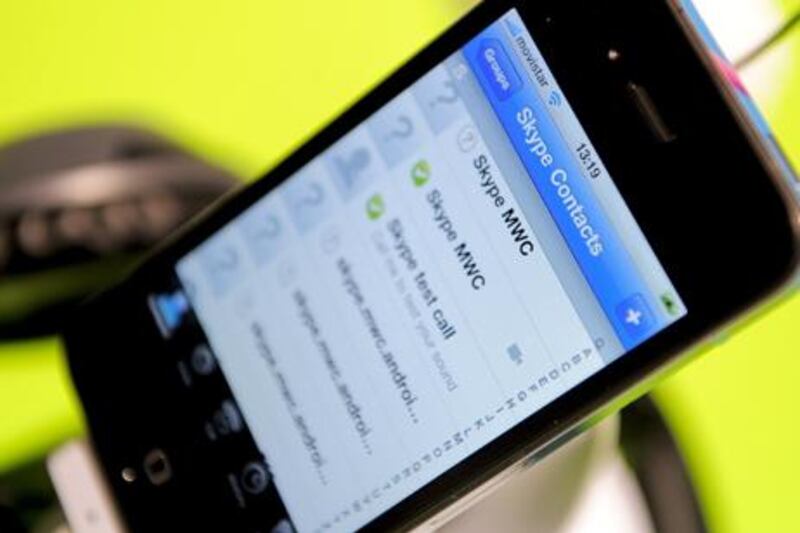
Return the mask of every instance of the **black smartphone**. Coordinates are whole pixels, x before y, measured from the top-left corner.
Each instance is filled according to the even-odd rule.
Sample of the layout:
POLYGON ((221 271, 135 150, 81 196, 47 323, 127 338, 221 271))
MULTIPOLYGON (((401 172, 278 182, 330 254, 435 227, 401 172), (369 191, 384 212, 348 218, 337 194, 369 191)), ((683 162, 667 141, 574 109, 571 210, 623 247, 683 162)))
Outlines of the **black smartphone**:
POLYGON ((434 525, 450 512, 639 393, 695 346, 713 341, 738 315, 774 295, 797 270, 798 212, 771 148, 762 139, 680 5, 671 1, 495 0, 480 6, 258 182, 219 204, 153 255, 121 285, 96 299, 75 316, 65 336, 72 373, 84 407, 92 442, 125 522, 131 530, 310 531, 384 530, 434 525))

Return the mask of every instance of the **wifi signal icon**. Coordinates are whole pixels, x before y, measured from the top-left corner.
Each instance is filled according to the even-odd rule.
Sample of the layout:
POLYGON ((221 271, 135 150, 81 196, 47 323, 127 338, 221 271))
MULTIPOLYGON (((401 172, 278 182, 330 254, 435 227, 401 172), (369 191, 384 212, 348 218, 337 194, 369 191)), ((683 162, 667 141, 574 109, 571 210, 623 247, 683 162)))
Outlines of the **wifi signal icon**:
POLYGON ((561 94, 557 91, 552 91, 548 98, 548 104, 552 107, 561 107, 563 102, 563 98, 561 94))

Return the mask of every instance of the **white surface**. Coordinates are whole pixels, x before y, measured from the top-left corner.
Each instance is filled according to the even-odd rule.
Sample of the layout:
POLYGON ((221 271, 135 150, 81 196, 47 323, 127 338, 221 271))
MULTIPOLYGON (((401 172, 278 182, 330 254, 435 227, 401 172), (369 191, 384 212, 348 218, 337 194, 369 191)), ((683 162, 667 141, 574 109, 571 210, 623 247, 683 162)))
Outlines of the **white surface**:
MULTIPOLYGON (((785 17, 775 1, 769 0, 693 0, 696 6, 711 29, 728 57, 735 61, 754 48, 783 23, 785 17)), ((784 46, 778 45, 741 72, 744 82, 759 102, 763 102, 767 105, 779 96, 781 86, 791 60, 790 51, 784 46)))
POLYGON ((618 450, 618 417, 613 417, 590 432, 567 444, 538 464, 513 478, 441 528, 439 533, 479 533, 490 531, 509 533, 580 533, 590 531, 606 531, 618 533, 651 533, 653 529, 647 509, 637 483, 618 450))
POLYGON ((588 482, 584 487, 562 531, 564 533, 584 533, 590 531, 605 531, 619 533, 648 533, 654 530, 645 501, 636 480, 621 455, 615 454, 596 468, 588 482))
POLYGON ((47 460, 47 469, 72 532, 77 533, 125 533, 117 514, 113 501, 95 459, 94 453, 85 440, 74 440, 64 445, 52 453, 47 460))

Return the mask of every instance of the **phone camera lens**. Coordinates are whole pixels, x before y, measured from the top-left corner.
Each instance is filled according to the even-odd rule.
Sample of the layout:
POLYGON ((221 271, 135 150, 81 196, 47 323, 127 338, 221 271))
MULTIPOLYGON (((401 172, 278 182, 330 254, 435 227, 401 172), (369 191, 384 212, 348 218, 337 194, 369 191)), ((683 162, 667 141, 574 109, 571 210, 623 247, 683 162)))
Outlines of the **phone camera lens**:
POLYGON ((121 476, 124 481, 128 483, 132 483, 136 481, 137 477, 137 473, 135 469, 129 467, 125 467, 121 472, 121 476))

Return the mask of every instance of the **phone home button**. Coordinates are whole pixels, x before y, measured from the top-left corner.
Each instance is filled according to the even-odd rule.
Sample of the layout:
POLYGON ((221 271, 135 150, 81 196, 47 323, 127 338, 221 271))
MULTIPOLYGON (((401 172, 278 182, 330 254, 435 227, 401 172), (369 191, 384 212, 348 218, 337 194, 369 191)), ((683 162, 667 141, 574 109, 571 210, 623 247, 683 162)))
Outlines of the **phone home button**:
POLYGON ((158 486, 162 485, 171 479, 172 475, 172 469, 166 454, 160 449, 156 448, 147 453, 144 458, 143 464, 143 468, 149 480, 153 485, 158 486))

